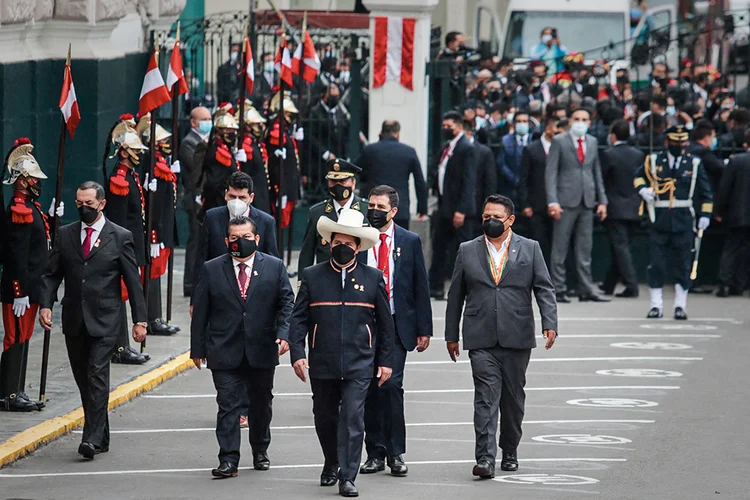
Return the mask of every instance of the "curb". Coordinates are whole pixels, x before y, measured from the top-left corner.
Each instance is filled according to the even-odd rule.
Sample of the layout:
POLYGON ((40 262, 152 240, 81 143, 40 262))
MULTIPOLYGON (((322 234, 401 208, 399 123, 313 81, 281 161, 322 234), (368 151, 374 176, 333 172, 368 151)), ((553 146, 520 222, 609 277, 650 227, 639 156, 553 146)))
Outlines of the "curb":
MULTIPOLYGON (((83 408, 79 407, 68 414, 50 419, 24 431, 11 438, 0 445, 0 468, 4 467, 25 456, 47 443, 65 435, 82 426, 84 422, 83 408)), ((109 411, 156 387, 167 380, 192 367, 193 363, 187 351, 171 360, 117 387, 110 392, 108 407, 109 411)))

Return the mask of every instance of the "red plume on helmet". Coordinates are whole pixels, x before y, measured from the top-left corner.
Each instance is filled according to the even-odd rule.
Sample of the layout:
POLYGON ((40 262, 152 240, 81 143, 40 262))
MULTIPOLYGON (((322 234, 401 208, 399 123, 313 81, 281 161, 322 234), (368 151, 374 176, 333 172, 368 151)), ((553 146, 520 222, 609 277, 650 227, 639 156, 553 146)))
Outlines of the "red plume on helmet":
POLYGON ((16 147, 21 145, 30 144, 31 144, 31 142, 29 138, 24 137, 20 137, 14 142, 13 146, 16 147))
POLYGON ((120 115, 119 120, 122 121, 128 120, 132 120, 134 119, 133 115, 129 113, 125 113, 125 114, 120 115))

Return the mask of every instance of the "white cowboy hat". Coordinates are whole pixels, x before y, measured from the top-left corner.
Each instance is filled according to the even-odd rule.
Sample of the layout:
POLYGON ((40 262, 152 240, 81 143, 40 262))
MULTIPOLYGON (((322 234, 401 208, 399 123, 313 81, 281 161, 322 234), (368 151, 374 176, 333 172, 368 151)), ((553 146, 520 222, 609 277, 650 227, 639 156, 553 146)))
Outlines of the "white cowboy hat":
POLYGON ((365 251, 374 247, 379 239, 379 231, 372 227, 364 227, 365 217, 360 211, 351 209, 343 209, 339 215, 338 221, 334 221, 325 216, 320 217, 317 224, 317 231, 325 241, 330 242, 332 233, 345 234, 361 239, 361 251, 365 251))

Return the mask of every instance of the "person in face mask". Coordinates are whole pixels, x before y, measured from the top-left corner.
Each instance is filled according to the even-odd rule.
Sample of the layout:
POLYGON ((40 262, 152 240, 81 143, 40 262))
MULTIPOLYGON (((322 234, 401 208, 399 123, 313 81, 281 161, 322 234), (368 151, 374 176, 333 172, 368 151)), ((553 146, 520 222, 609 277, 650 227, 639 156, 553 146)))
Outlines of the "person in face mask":
POLYGON ((359 211, 344 208, 337 220, 322 216, 317 222, 316 231, 323 238, 331 241, 330 260, 303 270, 300 276, 300 286, 291 320, 290 335, 291 360, 296 375, 304 382, 309 374, 312 391, 316 430, 324 456, 324 464, 320 479, 321 486, 335 486, 338 480, 340 495, 350 497, 359 495, 354 483, 359 471, 365 427, 365 401, 374 377, 381 388, 388 382, 392 372, 395 340, 393 319, 383 274, 379 269, 360 263, 358 256, 374 247, 379 240, 379 230, 365 226, 365 215, 359 211))
POLYGON ((203 161, 202 169, 204 182, 202 192, 202 209, 204 213, 213 208, 224 205, 224 192, 229 178, 233 173, 240 169, 243 163, 247 161, 248 157, 244 149, 237 147, 237 137, 239 126, 234 115, 234 110, 229 103, 223 103, 214 115, 213 124, 213 134, 209 142, 203 161))
POLYGON ((240 61, 241 49, 240 44, 234 42, 230 48, 229 59, 220 66, 217 72, 217 89, 216 93, 219 102, 229 102, 236 103, 239 97, 239 90, 242 83, 240 76, 241 60, 240 61))
POLYGON ((266 120, 254 107, 250 100, 245 100, 245 113, 243 124, 245 134, 241 148, 245 151, 246 161, 241 162, 241 170, 252 177, 255 189, 255 195, 252 205, 264 212, 271 213, 271 200, 268 151, 263 140, 263 135, 265 130, 266 120))
POLYGON ((366 215, 368 208, 367 202, 354 193, 357 183, 355 176, 361 173, 362 169, 348 161, 337 158, 327 161, 325 166, 330 198, 323 201, 311 207, 299 258, 298 270, 299 274, 306 268, 316 263, 327 261, 330 255, 330 241, 320 235, 316 229, 318 220, 323 217, 336 221, 343 210, 352 209, 366 215))
POLYGON ((513 125, 514 131, 502 138, 503 150, 499 157, 498 166, 498 173, 499 175, 497 192, 512 199, 516 198, 520 174, 521 160, 524 151, 531 141, 530 130, 530 118, 528 113, 523 111, 514 114, 513 121, 513 125))
POLYGON ((293 306, 294 296, 284 263, 278 259, 258 251, 260 238, 253 219, 242 215, 227 221, 224 255, 203 264, 194 295, 191 329, 191 358, 198 369, 207 366, 211 371, 217 395, 218 412, 216 434, 219 447, 219 466, 212 470, 212 476, 219 479, 237 476, 240 457, 241 432, 238 423, 241 413, 245 411, 249 392, 251 401, 249 418, 252 422, 250 437, 254 470, 266 470, 271 467, 268 452, 272 414, 272 392, 275 369, 280 359, 289 349, 289 321, 293 306))

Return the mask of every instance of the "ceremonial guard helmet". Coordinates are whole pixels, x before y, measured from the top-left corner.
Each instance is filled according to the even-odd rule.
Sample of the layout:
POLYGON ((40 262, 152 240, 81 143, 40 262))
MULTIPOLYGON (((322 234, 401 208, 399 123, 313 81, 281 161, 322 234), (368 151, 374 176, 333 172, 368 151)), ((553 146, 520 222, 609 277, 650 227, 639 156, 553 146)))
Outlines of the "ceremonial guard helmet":
POLYGON ((47 179, 47 176, 44 174, 35 158, 31 153, 34 147, 28 138, 20 138, 15 141, 13 146, 7 155, 5 161, 5 166, 8 172, 8 179, 3 182, 6 185, 13 185, 18 178, 22 176, 30 178, 41 179, 47 179))
POLYGON ((245 124, 251 125, 256 124, 265 124, 267 120, 255 109, 251 100, 247 99, 245 100, 244 115, 243 120, 245 124))
MULTIPOLYGON (((168 142, 172 135, 173 134, 169 132, 157 123, 155 127, 156 144, 164 154, 171 154, 171 149, 168 142)), ((150 137, 151 115, 148 113, 140 118, 135 129, 139 136, 143 138, 144 144, 150 144, 150 137)))
MULTIPOLYGON (((288 91, 284 91, 284 99, 283 110, 285 114, 298 114, 299 112, 294 103, 292 99, 291 93, 288 91)), ((277 92, 271 100, 270 105, 270 112, 275 114, 278 110, 280 105, 279 103, 281 99, 281 93, 277 92)))
MULTIPOLYGON (((111 144, 115 146, 115 152, 113 156, 117 154, 121 149, 127 152, 134 164, 140 163, 139 153, 148 150, 141 141, 138 133, 135 128, 136 124, 132 115, 128 114, 123 114, 110 132, 110 138, 111 144)), ((109 143, 106 150, 109 151, 109 143)))
POLYGON ((219 107, 215 113, 213 119, 213 124, 214 128, 221 129, 232 129, 236 130, 240 128, 239 127, 236 120, 232 114, 223 107, 219 107))

